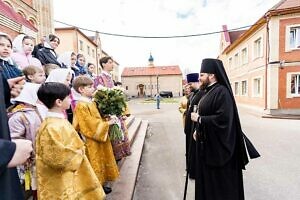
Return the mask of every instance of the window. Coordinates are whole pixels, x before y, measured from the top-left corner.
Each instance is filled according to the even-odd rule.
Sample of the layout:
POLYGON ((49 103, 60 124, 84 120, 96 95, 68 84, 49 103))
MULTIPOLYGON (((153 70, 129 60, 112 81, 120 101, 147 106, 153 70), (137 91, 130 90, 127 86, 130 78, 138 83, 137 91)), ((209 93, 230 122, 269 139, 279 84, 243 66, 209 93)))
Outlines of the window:
POLYGON ((128 90, 128 86, 124 87, 127 89, 125 90, 128 90))
POLYGON ((90 54, 90 46, 87 45, 87 52, 89 56, 90 54))
POLYGON ((298 27, 291 27, 290 30, 289 39, 290 39, 289 43, 290 49, 296 49, 300 48, 300 26, 298 27))
POLYGON ((254 78, 253 81, 253 96, 261 96, 262 92, 262 83, 261 78, 254 78))
POLYGON ((96 50, 92 49, 92 57, 95 58, 95 51, 96 50))
POLYGON ((238 67, 239 65, 239 56, 237 52, 234 57, 234 67, 238 67))
POLYGON ((248 53, 247 48, 243 48, 245 49, 242 49, 241 56, 241 61, 242 63, 240 64, 244 64, 243 65, 247 63, 248 63, 248 53))
POLYGON ((242 95, 247 95, 247 81, 242 81, 242 95))
POLYGON ((294 95, 300 95, 300 74, 292 74, 291 77, 291 85, 290 83, 291 89, 291 94, 294 95))
POLYGON ((234 85, 234 91, 235 95, 239 95, 239 82, 235 82, 234 85))
POLYGON ((79 40, 79 47, 82 52, 83 50, 83 41, 79 40))
POLYGON ((228 61, 228 64, 229 68, 232 68, 232 57, 230 57, 228 61))
POLYGON ((262 57, 262 39, 261 37, 259 38, 258 39, 254 41, 253 51, 253 55, 254 59, 260 57, 262 57))

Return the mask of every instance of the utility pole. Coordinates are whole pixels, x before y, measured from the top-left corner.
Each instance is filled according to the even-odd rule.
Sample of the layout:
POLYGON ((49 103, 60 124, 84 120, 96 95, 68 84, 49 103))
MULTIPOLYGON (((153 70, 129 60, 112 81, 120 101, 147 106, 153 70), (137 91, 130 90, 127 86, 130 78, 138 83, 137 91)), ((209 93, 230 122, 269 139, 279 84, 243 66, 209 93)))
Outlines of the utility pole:
POLYGON ((157 78, 156 82, 157 90, 157 95, 159 92, 159 88, 158 81, 159 77, 157 73, 156 80, 157 78))

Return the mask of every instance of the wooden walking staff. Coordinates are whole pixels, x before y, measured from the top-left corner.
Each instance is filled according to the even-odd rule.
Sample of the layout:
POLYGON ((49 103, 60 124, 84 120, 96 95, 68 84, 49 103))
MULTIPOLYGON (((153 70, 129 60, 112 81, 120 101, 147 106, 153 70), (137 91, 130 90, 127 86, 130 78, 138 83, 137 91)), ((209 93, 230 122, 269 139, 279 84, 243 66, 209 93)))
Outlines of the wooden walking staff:
MULTIPOLYGON (((184 195, 183 200, 186 200, 186 197, 188 185, 188 179, 190 167, 191 151, 191 146, 193 145, 191 145, 193 138, 194 129, 195 125, 196 122, 193 122, 192 127, 192 133, 190 137, 189 142, 188 157, 187 162, 186 177, 185 182, 184 195)), ((197 110, 197 105, 194 105, 193 110, 193 112, 197 112, 198 108, 197 110)))

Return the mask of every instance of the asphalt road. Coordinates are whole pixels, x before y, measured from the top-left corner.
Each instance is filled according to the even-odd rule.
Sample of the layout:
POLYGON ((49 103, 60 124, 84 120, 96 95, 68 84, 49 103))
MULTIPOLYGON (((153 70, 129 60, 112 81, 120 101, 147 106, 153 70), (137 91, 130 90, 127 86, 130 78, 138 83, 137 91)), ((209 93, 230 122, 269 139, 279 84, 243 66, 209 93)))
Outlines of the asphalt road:
MULTIPOLYGON (((272 119, 262 118, 252 114, 244 109, 240 109, 240 114, 243 130, 256 146, 263 157, 253 160, 247 165, 247 169, 244 173, 244 178, 245 196, 247 200, 296 200, 300 198, 300 120, 272 119)), ((183 132, 182 121, 181 117, 178 111, 178 104, 161 104, 161 109, 157 110, 154 104, 144 104, 139 100, 132 100, 129 105, 133 114, 138 117, 149 120, 149 129, 145 141, 143 153, 134 196, 133 200, 175 200, 183 198, 183 194, 185 178, 185 158, 184 154, 185 137, 183 132)), ((194 182, 190 181, 187 199, 194 199, 194 182)))

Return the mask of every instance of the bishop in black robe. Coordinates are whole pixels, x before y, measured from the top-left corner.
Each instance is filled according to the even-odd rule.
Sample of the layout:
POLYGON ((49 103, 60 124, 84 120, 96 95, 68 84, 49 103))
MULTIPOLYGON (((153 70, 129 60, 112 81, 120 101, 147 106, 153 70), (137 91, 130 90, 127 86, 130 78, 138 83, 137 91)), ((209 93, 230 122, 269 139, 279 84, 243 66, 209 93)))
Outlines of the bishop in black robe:
MULTIPOLYGON (((196 167, 195 196, 196 200, 244 200, 243 178, 242 171, 248 162, 247 151, 245 144, 245 137, 242 131, 236 105, 227 76, 221 61, 216 59, 204 59, 201 66, 200 77, 203 73, 208 74, 215 74, 216 82, 208 82, 202 85, 203 89, 205 88, 205 94, 198 103, 198 115, 191 116, 193 121, 197 121, 196 148, 196 167)), ((259 157, 258 153, 251 144, 247 147, 251 158, 259 157)))

